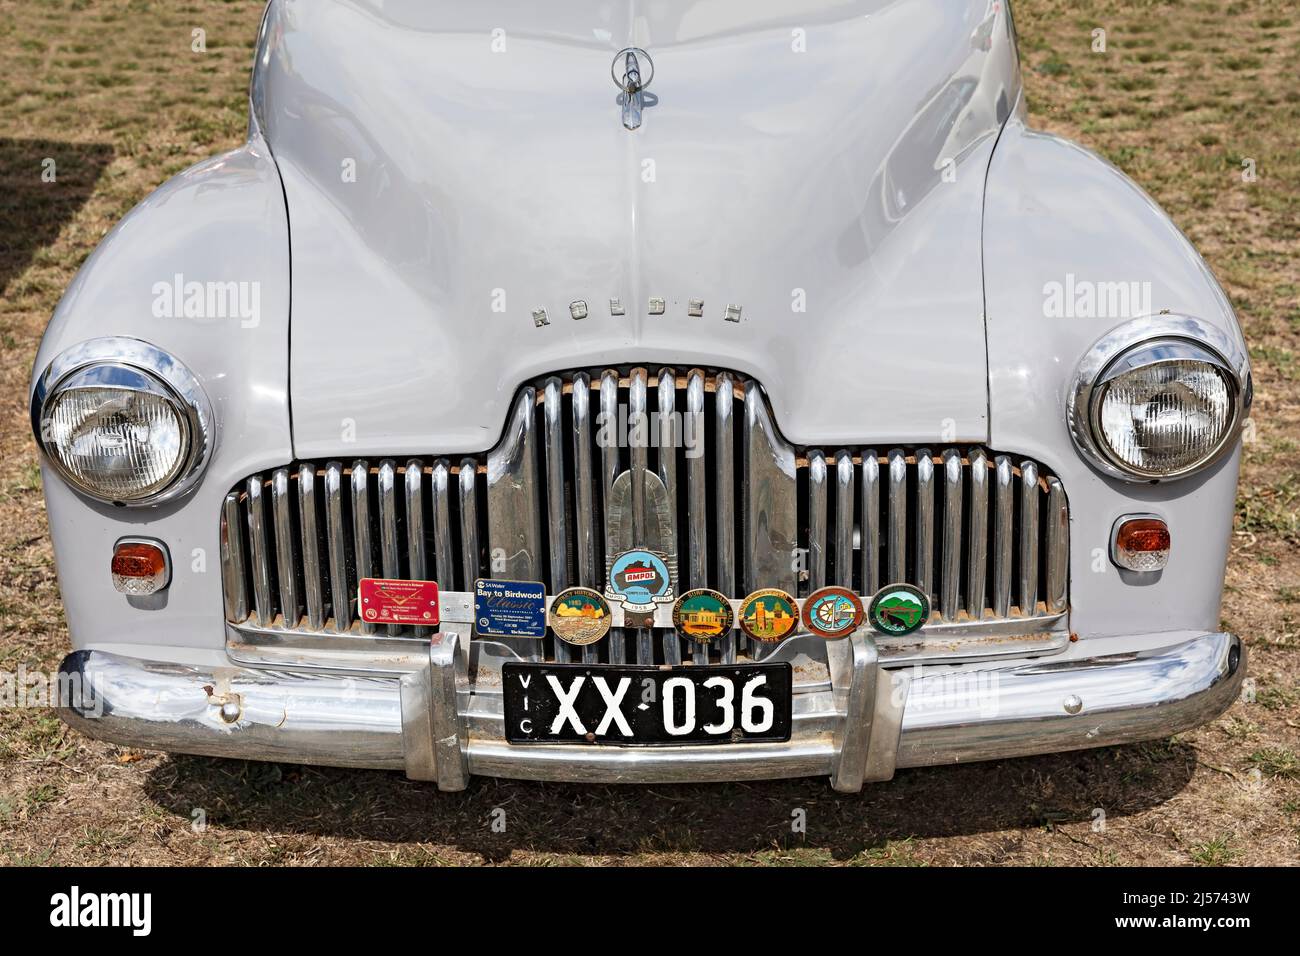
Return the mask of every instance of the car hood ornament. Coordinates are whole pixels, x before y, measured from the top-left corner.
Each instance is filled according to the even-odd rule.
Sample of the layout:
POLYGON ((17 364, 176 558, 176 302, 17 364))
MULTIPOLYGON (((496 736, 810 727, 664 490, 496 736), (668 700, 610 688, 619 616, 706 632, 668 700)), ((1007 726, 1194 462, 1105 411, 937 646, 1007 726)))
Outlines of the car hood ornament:
POLYGON ((643 49, 630 47, 619 51, 615 56, 611 68, 611 76, 622 92, 618 99, 622 106, 623 124, 627 130, 636 130, 641 126, 643 108, 654 105, 655 99, 644 92, 650 85, 654 76, 654 64, 649 55, 643 49), (648 70, 647 74, 642 73, 643 64, 648 70))

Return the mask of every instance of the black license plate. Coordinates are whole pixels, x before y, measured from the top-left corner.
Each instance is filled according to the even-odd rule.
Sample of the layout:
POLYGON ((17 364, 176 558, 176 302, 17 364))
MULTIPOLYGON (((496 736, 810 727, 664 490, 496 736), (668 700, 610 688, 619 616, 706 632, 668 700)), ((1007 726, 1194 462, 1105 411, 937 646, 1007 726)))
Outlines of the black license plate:
POLYGON ((792 667, 787 663, 705 666, 671 669, 647 666, 511 663, 502 665, 506 740, 511 743, 551 743, 641 745, 772 742, 788 741, 791 735, 792 667))

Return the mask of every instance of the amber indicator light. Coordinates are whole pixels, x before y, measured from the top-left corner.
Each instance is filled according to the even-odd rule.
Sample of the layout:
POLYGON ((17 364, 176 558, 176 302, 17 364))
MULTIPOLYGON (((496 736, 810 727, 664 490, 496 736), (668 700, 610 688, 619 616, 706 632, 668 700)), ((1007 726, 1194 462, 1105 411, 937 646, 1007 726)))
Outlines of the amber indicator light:
POLYGON ((161 549, 155 545, 143 543, 129 543, 118 545, 114 552, 111 565, 111 574, 128 578, 152 578, 163 575, 166 565, 166 559, 161 549))
POLYGON ((1128 520, 1121 525, 1116 536, 1116 546, 1121 552, 1140 553, 1168 551, 1171 545, 1171 537, 1167 525, 1161 519, 1141 518, 1128 520))

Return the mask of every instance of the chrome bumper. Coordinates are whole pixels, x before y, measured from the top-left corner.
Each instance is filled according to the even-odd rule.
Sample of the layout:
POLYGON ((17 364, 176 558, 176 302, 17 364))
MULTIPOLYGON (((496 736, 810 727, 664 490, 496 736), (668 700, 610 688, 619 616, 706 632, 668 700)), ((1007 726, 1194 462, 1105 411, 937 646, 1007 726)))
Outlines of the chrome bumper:
POLYGON ((794 729, 789 743, 627 748, 611 745, 512 745, 505 742, 500 687, 481 677, 455 633, 434 636, 427 666, 400 677, 366 677, 238 667, 201 667, 136 659, 101 650, 76 650, 60 665, 60 711, 64 721, 90 736, 126 746, 215 756, 353 767, 401 769, 414 779, 433 780, 444 790, 464 789, 471 774, 528 779, 604 783, 699 782, 827 775, 837 791, 857 791, 864 782, 890 779, 895 768, 953 763, 1086 748, 1162 737, 1203 724, 1225 710, 1237 696, 1245 671, 1245 649, 1236 636, 1208 633, 1167 647, 1110 656, 1004 664, 981 668, 887 668, 880 665, 871 635, 865 630, 833 646, 827 682, 797 688, 793 703, 794 729))

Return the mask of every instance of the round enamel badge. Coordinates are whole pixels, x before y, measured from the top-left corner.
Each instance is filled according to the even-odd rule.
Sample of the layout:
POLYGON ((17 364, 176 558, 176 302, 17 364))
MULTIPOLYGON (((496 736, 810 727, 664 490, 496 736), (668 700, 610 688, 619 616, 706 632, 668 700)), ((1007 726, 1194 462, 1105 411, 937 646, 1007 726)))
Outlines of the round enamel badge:
POLYGON ((582 587, 573 587, 564 590, 555 596, 548 613, 548 623, 558 638, 570 644, 581 646, 591 644, 601 639, 609 631, 611 624, 610 608, 604 597, 597 591, 582 587))
POLYGON ((778 589, 762 589, 752 593, 742 602, 739 613, 739 626, 744 633, 758 641, 772 643, 779 642, 795 630, 799 620, 799 612, 794 598, 785 591, 778 589))
POLYGON ((924 592, 908 584, 892 584, 884 587, 873 597, 868 609, 868 619, 875 629, 886 635, 900 636, 912 633, 925 624, 930 615, 930 601, 924 592))
POLYGON ((672 618, 675 629, 684 636, 703 643, 719 638, 731 630, 734 622, 734 615, 730 603, 720 592, 710 589, 693 589, 682 594, 674 604, 672 618))
POLYGON ((802 621, 808 631, 822 638, 831 639, 846 637, 859 627, 866 615, 861 601, 851 590, 840 587, 826 587, 816 591, 805 600, 802 613, 802 621))

